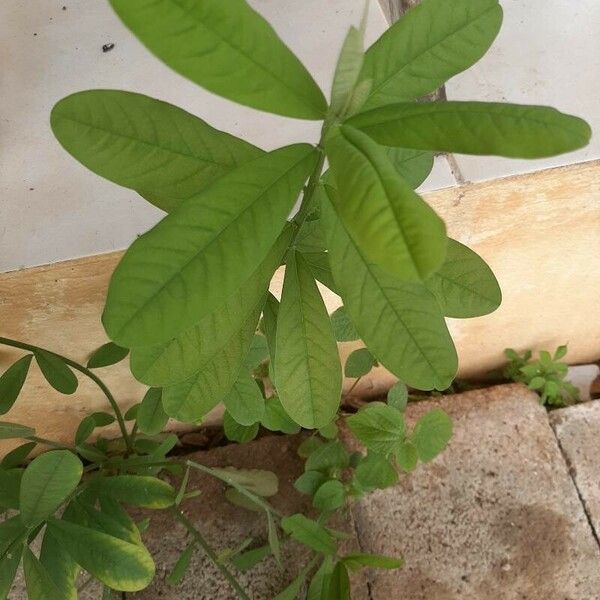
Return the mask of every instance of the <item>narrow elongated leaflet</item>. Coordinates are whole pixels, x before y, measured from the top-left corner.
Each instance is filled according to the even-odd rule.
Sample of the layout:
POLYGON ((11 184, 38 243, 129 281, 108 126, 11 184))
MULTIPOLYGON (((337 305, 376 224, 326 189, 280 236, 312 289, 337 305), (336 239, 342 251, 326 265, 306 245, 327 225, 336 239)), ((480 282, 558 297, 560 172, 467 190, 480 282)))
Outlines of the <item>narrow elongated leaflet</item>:
POLYGON ((30 354, 19 359, 0 376, 0 414, 5 414, 11 409, 19 394, 25 382, 33 356, 34 355, 30 354))
POLYGON ((51 574, 32 552, 28 547, 24 549, 23 562, 23 566, 27 592, 27 596, 29 600, 65 600, 65 598, 54 581, 51 574))
POLYGON ((49 530, 45 530, 39 558, 41 563, 51 575, 54 582, 61 593, 61 600, 77 600, 76 578, 80 571, 79 567, 53 534, 49 530))
POLYGON ((344 555, 342 560, 349 569, 353 571, 357 571, 365 567, 389 569, 394 569, 402 567, 404 562, 402 559, 390 557, 382 555, 358 553, 344 555))
POLYGON ((174 105, 140 94, 117 90, 90 90, 73 94, 62 99, 54 107, 51 114, 51 126, 54 134, 63 147, 82 164, 99 175, 121 185, 138 191, 147 199, 167 212, 177 207, 183 200, 194 196, 221 176, 240 165, 261 155, 261 150, 239 138, 213 128, 204 121, 174 105))
POLYGON ((152 509, 163 509, 173 505, 176 494, 174 488, 166 482, 150 476, 136 475, 118 475, 99 479, 94 485, 98 493, 105 494, 116 500, 135 506, 152 509))
POLYGON ((411 100, 435 90, 448 79, 471 66, 483 56, 497 35, 502 21, 502 10, 497 0, 425 0, 409 11, 393 25, 367 50, 361 76, 361 80, 372 80, 370 91, 362 107, 366 109, 405 100, 411 100))
POLYGON ((342 378, 338 352, 327 310, 308 266, 300 254, 295 252, 288 257, 280 307, 278 315, 276 336, 277 360, 275 364, 278 391, 282 405, 293 420, 304 427, 317 428, 327 425, 334 417, 340 402, 342 378))
POLYGON ((361 337, 380 362, 407 384, 418 389, 446 389, 451 382, 457 370, 457 356, 450 336, 438 305, 434 297, 423 285, 403 282, 389 275, 365 257, 346 231, 329 203, 324 203, 322 213, 327 236, 332 268, 337 287, 344 301, 344 305, 361 337))
POLYGON ((276 353, 275 354, 276 344, 276 330, 279 307, 279 302, 272 293, 269 292, 263 309, 263 331, 267 341, 271 365, 274 365, 276 353))
POLYGON ((363 31, 351 26, 344 40, 337 63, 332 85, 331 98, 331 111, 338 115, 343 114, 348 104, 355 86, 358 80, 363 63, 364 58, 363 31))
POLYGON ((317 552, 325 554, 334 554, 336 550, 336 545, 334 540, 330 533, 321 525, 315 521, 308 518, 299 513, 282 519, 281 524, 282 529, 294 539, 302 543, 317 552))
POLYGON ((117 267, 111 279, 103 319, 104 326, 114 341, 127 347, 149 345, 166 341, 197 323, 236 290, 265 257, 280 233, 299 192, 317 160, 317 153, 309 144, 298 144, 276 150, 245 164, 221 178, 203 193, 188 200, 151 230, 133 243, 117 267))
POLYGON ((328 256, 327 252, 311 252, 307 253, 301 253, 315 279, 327 287, 335 293, 335 284, 331 273, 328 256))
POLYGON ((223 401, 229 413, 237 423, 248 426, 256 423, 264 417, 265 411, 265 402, 261 392, 257 384, 254 379, 249 373, 242 371, 230 392, 223 397, 223 401))
POLYGON ((322 119, 328 106, 321 91, 301 62, 284 44, 269 24, 243 0, 202 0, 111 0, 112 6, 129 29, 158 57, 174 70, 210 91, 240 103, 262 110, 287 116, 308 119, 322 119))
POLYGON ((494 311, 499 307, 502 299, 501 289, 492 271, 482 258, 469 248, 454 240, 449 239, 447 255, 441 268, 425 281, 425 285, 435 296, 445 316, 456 318, 464 318, 481 316, 494 311))
POLYGON ((334 568, 329 583, 327 600, 351 600, 350 593, 350 584, 349 575, 346 566, 343 561, 338 561, 334 568))
POLYGON ((0 469, 8 470, 21 465, 33 449, 38 444, 35 442, 29 442, 22 445, 7 453, 0 462, 0 469))
POLYGON ((17 570, 20 563, 23 550, 23 546, 18 541, 13 544, 14 550, 10 551, 1 558, 0 559, 0 598, 6 599, 11 588, 16 575, 17 570))
POLYGON ((113 365, 119 362, 125 358, 129 352, 129 350, 111 342, 108 342, 96 350, 90 357, 87 364, 87 368, 99 368, 113 365))
POLYGON ((46 380, 53 388, 61 393, 69 395, 75 392, 78 386, 78 381, 76 376, 66 363, 58 356, 50 352, 41 349, 37 349, 34 354, 39 367, 46 380))
POLYGON ((0 440, 9 439, 23 438, 27 438, 35 435, 35 430, 31 428, 24 425, 7 422, 0 421, 0 440))
POLYGON ((339 194, 333 194, 330 198, 339 217, 355 242, 369 259, 402 280, 410 281, 425 279, 440 267, 445 257, 447 241, 444 223, 436 214, 397 173, 384 150, 363 133, 349 127, 341 127, 338 134, 331 137, 326 143, 326 149, 339 194))
POLYGON ((540 158, 572 151, 587 145, 591 136, 591 129, 585 121, 577 117, 562 113, 552 107, 500 103, 447 101, 426 103, 403 103, 390 105, 359 114, 349 119, 347 124, 364 132, 381 144, 415 149, 451 152, 480 155, 494 155, 518 158, 540 158))

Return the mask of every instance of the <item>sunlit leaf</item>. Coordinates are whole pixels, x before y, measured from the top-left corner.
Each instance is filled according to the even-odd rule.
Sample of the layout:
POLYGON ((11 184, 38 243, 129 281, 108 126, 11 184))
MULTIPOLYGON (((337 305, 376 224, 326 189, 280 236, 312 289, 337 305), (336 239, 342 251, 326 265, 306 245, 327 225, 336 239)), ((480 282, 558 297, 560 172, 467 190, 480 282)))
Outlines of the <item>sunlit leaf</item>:
POLYGON ((136 475, 117 475, 96 480, 95 487, 99 493, 106 494, 116 500, 135 506, 152 509, 158 509, 167 508, 174 504, 176 492, 170 484, 155 477, 136 475))
POLYGON ((424 462, 430 461, 438 455, 447 445, 452 435, 453 427, 452 421, 448 415, 441 409, 433 409, 418 420, 413 430, 411 437, 411 441, 417 451, 420 460, 424 462))

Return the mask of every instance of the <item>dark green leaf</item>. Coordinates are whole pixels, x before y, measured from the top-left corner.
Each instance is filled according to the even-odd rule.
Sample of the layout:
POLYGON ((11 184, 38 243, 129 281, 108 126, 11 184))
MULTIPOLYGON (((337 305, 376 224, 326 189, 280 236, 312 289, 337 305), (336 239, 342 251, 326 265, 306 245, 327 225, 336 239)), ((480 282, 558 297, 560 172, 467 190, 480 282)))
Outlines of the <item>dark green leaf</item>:
POLYGON ((337 480, 331 480, 322 484, 315 492, 313 498, 313 506, 320 511, 334 511, 343 506, 345 499, 345 489, 343 483, 337 480))
POLYGON ((387 403, 394 408, 402 412, 405 410, 408 402, 408 390, 405 384, 401 382, 397 382, 387 393, 387 403))
POLYGON ((439 102, 394 104, 369 111, 351 118, 347 123, 365 133, 381 144, 415 149, 453 152, 466 154, 495 155, 517 158, 540 158, 572 151, 585 146, 589 141, 591 134, 590 126, 580 118, 560 112, 550 107, 500 103, 443 101, 439 102))
POLYGON ((267 429, 271 431, 279 431, 288 434, 297 434, 300 430, 300 426, 295 423, 287 414, 282 405, 278 397, 275 396, 265 401, 265 415, 261 421, 261 424, 267 429))
POLYGON ((4 470, 0 470, 0 509, 18 509, 19 507, 20 487, 23 474, 23 470, 14 468, 12 469, 4 470))
POLYGON ((346 377, 355 378, 359 378, 369 373, 376 363, 375 359, 368 349, 364 348, 360 348, 352 352, 347 358, 344 369, 344 373, 346 377))
POLYGON ((269 545, 265 545, 258 548, 247 551, 234 557, 232 560, 233 565, 242 572, 249 570, 255 566, 265 558, 271 554, 271 549, 269 545))
POLYGON ((357 571, 364 567, 371 568, 394 569, 403 567, 404 561, 401 559, 381 555, 358 553, 345 555, 342 559, 343 563, 352 571, 357 571))
POLYGON ((177 586, 181 583, 189 567, 191 559, 196 548, 196 542, 192 541, 179 557, 172 570, 165 580, 171 585, 177 586))
POLYGON ((327 476, 319 471, 309 470, 305 472, 295 481, 294 486, 300 493, 311 496, 314 495, 318 488, 327 481, 327 476))
POLYGON ((297 454, 302 458, 308 458, 312 453, 323 445, 322 441, 319 437, 311 436, 303 440, 303 441, 299 446, 297 450, 297 454))
POLYGON ((258 423, 247 425, 240 424, 233 418, 228 410, 226 410, 223 417, 223 425, 225 434, 227 439, 241 443, 246 443, 254 439, 258 433, 259 427, 258 423))
POLYGON ((279 301, 269 291, 263 310, 262 325, 264 334, 267 341, 271 366, 273 365, 275 360, 275 351, 276 329, 277 319, 279 308, 279 301))
POLYGON ((159 388, 149 388, 143 398, 137 414, 137 420, 138 426, 141 432, 151 436, 159 434, 167 424, 169 418, 164 409, 162 403, 162 390, 159 388))
POLYGON ((17 541, 16 541, 10 551, 0 559, 0 598, 6 600, 8 594, 11 588, 16 575, 17 570, 20 563, 23 550, 23 545, 17 541))
POLYGON ((22 438, 27 438, 35 435, 35 430, 31 428, 24 425, 13 423, 0 421, 0 440, 22 438))
POLYGON ((348 572, 343 561, 338 561, 334 568, 330 579, 327 600, 350 600, 350 582, 348 572))
POLYGON ((129 350, 118 345, 112 342, 108 342, 96 350, 90 357, 87 364, 87 368, 99 368, 113 365, 124 359, 128 355, 129 350))
POLYGON ((447 445, 452 435, 453 427, 450 417, 441 409, 433 409, 419 419, 414 428, 411 437, 411 441, 415 448, 421 461, 428 462, 437 456, 447 445))
POLYGON ((502 11, 497 0, 425 0, 409 11, 385 32, 367 51, 360 79, 373 81, 364 108, 370 108, 403 100, 411 100, 435 90, 448 79, 471 66, 484 55, 499 31, 502 19, 502 11))
POLYGON ((137 403, 133 405, 128 409, 127 410, 124 415, 124 420, 127 421, 131 421, 136 419, 141 403, 137 403))
POLYGON ((300 513, 281 519, 281 528, 295 540, 318 552, 325 554, 334 554, 336 550, 336 545, 334 540, 330 533, 321 525, 315 521, 308 518, 300 513))
POLYGON ((232 389, 223 399, 225 405, 232 418, 239 424, 248 426, 257 423, 264 417, 265 411, 265 402, 260 389, 251 375, 245 372, 241 372, 235 384, 232 389))
POLYGON ((75 392, 78 386, 78 382, 77 378, 66 363, 58 356, 52 353, 38 348, 35 352, 35 357, 39 367, 48 383, 56 390, 64 394, 71 394, 75 392))
POLYGON ((93 416, 89 415, 83 419, 79 425, 75 435, 75 445, 79 445, 86 441, 90 437, 93 432, 95 428, 95 422, 93 416))
POLYGON ((61 591, 53 580, 51 575, 46 568, 31 551, 27 546, 24 551, 23 560, 23 564, 28 600, 65 600, 65 598, 61 593, 61 591))
MULTIPOLYGON (((303 253, 315 253, 324 252, 326 249, 322 233, 319 218, 312 220, 305 220, 302 225, 295 239, 294 244, 297 250, 303 253)), ((323 185, 318 185, 313 196, 313 201, 318 192, 320 195, 324 194, 323 185)))
POLYGON ((6 553, 10 551, 14 543, 20 541, 24 540, 28 532, 19 515, 0 521, 0 558, 4 557, 6 553))
POLYGON ((313 577, 309 587, 306 600, 322 600, 327 599, 327 591, 329 588, 329 584, 333 568, 332 556, 326 556, 321 565, 313 577))
POLYGON ((359 339, 359 335, 346 311, 345 307, 341 306, 331 314, 331 321, 335 337, 337 341, 341 342, 354 341, 359 339))
POLYGON ((268 530, 268 538, 269 544, 271 548, 273 556, 275 557, 276 561, 280 567, 282 566, 281 559, 280 541, 275 522, 271 512, 267 512, 268 530))
POLYGON ((368 404, 357 413, 348 417, 347 423, 354 435, 369 449, 375 452, 387 455, 393 452, 404 439, 405 433, 404 419, 402 413, 385 404, 377 402, 368 404))
POLYGON ((19 359, 0 376, 0 414, 5 414, 11 409, 17 398, 23 386, 27 376, 33 355, 29 354, 19 359))
POLYGON ((110 425, 115 422, 115 418, 112 414, 105 412, 95 412, 90 415, 93 419, 96 427, 104 427, 110 425))
POLYGON ((0 463, 0 469, 10 469, 22 465, 26 458, 37 444, 34 442, 29 442, 22 445, 7 453, 0 463))
POLYGON ((155 477, 132 475, 117 475, 96 480, 95 488, 99 493, 106 494, 118 501, 135 506, 152 509, 158 509, 167 508, 174 503, 176 492, 170 484, 155 477))
POLYGON ((76 581, 80 570, 78 566, 50 530, 45 530, 40 555, 40 562, 45 568, 51 576, 61 594, 61 600, 77 600, 78 597, 76 585, 76 581))
POLYGON ((83 471, 83 466, 80 460, 72 453, 66 450, 53 450, 37 457, 29 464, 23 475, 20 491, 20 504, 21 518, 24 524, 30 527, 35 525, 52 514, 60 505, 75 489, 80 482, 83 471))
POLYGON ((369 453, 369 455, 361 460, 355 470, 354 477, 360 488, 365 491, 371 491, 375 489, 383 489, 395 485, 398 479, 396 471, 390 461, 379 454, 369 453))

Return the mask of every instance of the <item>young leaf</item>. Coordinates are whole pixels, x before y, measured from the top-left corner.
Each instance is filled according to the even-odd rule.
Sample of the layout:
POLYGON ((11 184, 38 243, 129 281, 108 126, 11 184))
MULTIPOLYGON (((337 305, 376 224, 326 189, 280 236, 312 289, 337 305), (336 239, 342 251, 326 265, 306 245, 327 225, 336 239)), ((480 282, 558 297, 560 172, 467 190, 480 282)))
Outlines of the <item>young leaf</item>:
POLYGON ((263 260, 279 236, 297 196, 318 158, 315 148, 307 144, 297 144, 275 150, 243 165, 219 179, 205 191, 183 202, 179 207, 131 245, 114 272, 109 287, 103 319, 104 326, 113 340, 125 346, 149 345, 167 341, 198 322, 222 303, 223 299, 234 293, 263 260))
POLYGON ((265 413, 265 402, 258 386, 253 378, 249 373, 241 372, 235 384, 232 389, 223 399, 224 404, 232 418, 238 423, 242 425, 249 426, 255 424, 263 418, 265 413))
POLYGON ((397 382, 387 393, 387 404, 402 412, 405 410, 408 402, 408 390, 405 384, 401 382, 397 382))
POLYGON ((384 150, 363 133, 350 127, 341 126, 338 134, 330 137, 325 146, 339 193, 330 193, 329 198, 344 226, 364 255, 400 280, 412 281, 425 279, 440 267, 445 258, 447 242, 444 223, 428 204, 424 202, 396 172, 384 150))
POLYGON ((540 158, 572 151, 585 146, 589 141, 591 134, 590 126, 580 118, 562 113, 551 107, 498 103, 445 101, 439 102, 394 104, 356 115, 348 120, 347 124, 365 133, 380 144, 417 149, 481 155, 494 155, 518 158, 540 158))
POLYGON ((303 569, 296 577, 288 586, 274 597, 273 596, 273 600, 296 600, 301 590, 303 584, 306 578, 306 573, 303 569))
POLYGON ((321 485, 314 494, 313 499, 313 506, 317 509, 324 512, 334 511, 343 506, 345 499, 345 492, 344 485, 338 480, 329 480, 321 485))
POLYGON ((292 52, 287 48, 268 23, 243 0, 207 0, 189 5, 183 5, 175 0, 168 0, 158 3, 147 0, 111 0, 112 6, 128 28, 160 59, 177 72, 214 93, 251 107, 286 116, 308 119, 322 119, 327 107, 323 94, 306 69, 292 52))
POLYGON ((231 467, 218 468, 214 467, 212 471, 225 478, 228 483, 232 482, 244 488, 248 491, 258 496, 265 497, 270 497, 275 495, 278 491, 279 484, 277 476, 271 471, 256 469, 238 469, 231 467))
POLYGON ((364 58, 364 51, 363 32, 355 27, 351 26, 345 38, 337 63, 332 85, 331 98, 331 111, 335 114, 339 115, 344 113, 360 74, 364 58))
POLYGON ((48 523, 47 527, 71 556, 79 565, 106 585, 115 590, 130 592, 138 591, 148 586, 154 577, 155 567, 152 558, 144 546, 130 543, 102 532, 68 522, 51 519, 48 523))
POLYGON ((223 427, 227 439, 240 443, 246 443, 254 439, 258 433, 259 429, 259 424, 257 423, 246 425, 239 424, 231 415, 229 411, 226 410, 223 417, 223 427))
POLYGON ((446 389, 451 382, 457 370, 457 356, 450 336, 436 300, 430 292, 421 285, 402 282, 389 275, 366 258, 345 230, 329 203, 324 203, 322 213, 327 236, 333 272, 346 309, 366 345, 377 357, 379 362, 407 384, 418 389, 446 389))
POLYGON ((425 0, 409 11, 386 31, 367 51, 360 79, 372 81, 371 89, 363 107, 367 109, 404 100, 411 100, 435 90, 448 79, 471 66, 484 55, 499 31, 502 19, 502 10, 497 0, 453 0, 450 4, 445 0, 425 0))
POLYGON ((8 470, 21 465, 33 449, 38 444, 35 442, 29 442, 22 445, 7 453, 0 463, 0 469, 8 470))
POLYGON ((328 590, 328 600, 351 600, 350 591, 350 582, 348 572, 343 561, 338 561, 333 570, 330 580, 328 590))
POLYGON ((323 445, 316 449, 308 458, 305 464, 305 470, 309 471, 313 470, 318 471, 323 471, 340 470, 347 467, 349 458, 348 453, 343 443, 338 440, 334 440, 323 445))
POLYGON ((0 440, 22 438, 26 438, 31 437, 35 435, 35 429, 26 426, 14 423, 0 421, 0 440))
POLYGON ((158 207, 166 211, 174 210, 184 200, 197 194, 220 177, 240 165, 260 156, 263 152, 245 141, 213 128, 204 121, 173 105, 141 94, 117 90, 90 90, 69 95, 57 103, 51 112, 51 126, 54 134, 63 147, 76 159, 92 171, 120 185, 136 190, 158 207))
POLYGON ((500 305, 502 297, 501 291, 497 281, 491 269, 474 251, 454 240, 449 239, 446 258, 440 269, 425 281, 425 285, 435 296, 445 316, 456 318, 464 318, 481 316, 494 311, 500 305))
POLYGON ((306 428, 316 428, 326 425, 333 419, 340 402, 342 379, 338 352, 326 308, 309 268, 302 256, 295 252, 288 259, 277 323, 276 344, 277 348, 276 377, 281 402, 286 411, 294 421, 306 428))
POLYGON ((25 382, 33 356, 34 355, 30 354, 19 359, 0 376, 0 414, 5 414, 11 409, 17 398, 25 382))
POLYGON ((284 409, 278 397, 274 396, 265 402, 265 414, 261 422, 264 427, 269 430, 293 435, 299 432, 301 428, 290 418, 284 409))
POLYGON ((32 552, 27 546, 24 551, 23 560, 23 564, 27 593, 28 600, 65 600, 65 598, 52 578, 51 574, 32 552))
POLYGON ((342 559, 343 563, 352 571, 357 571, 363 568, 371 568, 394 569, 401 568, 405 562, 402 559, 390 557, 382 555, 358 553, 345 555, 342 559))
POLYGON ((313 496, 315 493, 328 479, 326 475, 318 471, 310 470, 305 472, 295 481, 294 486, 296 490, 303 494, 313 496))
POLYGON ((434 162, 434 156, 432 152, 423 151, 404 148, 398 148, 388 147, 386 153, 388 158, 399 175, 409 184, 412 189, 416 189, 424 182, 431 172, 434 162))
POLYGON ((177 586, 181 583, 190 564, 190 562, 196 548, 196 542, 192 541, 179 557, 172 570, 165 580, 171 585, 177 586))
POLYGON ((386 455, 393 453, 400 443, 404 440, 405 432, 404 419, 402 413, 387 405, 378 402, 369 404, 347 419, 347 423, 353 433, 369 450, 386 455))
POLYGON ((356 341, 360 337, 348 315, 345 307, 341 306, 331 314, 331 321, 335 337, 338 342, 356 341))
POLYGON ((113 365, 124 359, 128 355, 129 350, 118 345, 112 342, 108 342, 97 349, 90 357, 87 364, 87 368, 99 368, 113 365))
POLYGON ((22 522, 29 527, 33 527, 53 513, 61 504, 75 489, 80 482, 83 471, 83 466, 80 460, 72 453, 66 450, 53 450, 35 458, 26 469, 23 475, 20 491, 20 509, 22 522))
POLYGON ((164 409, 162 403, 162 390, 159 388, 149 388, 143 398, 137 413, 137 421, 139 430, 147 435, 153 436, 159 434, 167 424, 169 418, 164 409))
POLYGON ((438 455, 446 446, 452 435, 453 426, 450 418, 442 409, 433 409, 419 419, 414 428, 411 437, 411 441, 415 448, 421 461, 426 462, 430 461, 438 455))
POLYGON ((392 464, 384 457, 378 454, 369 453, 367 457, 363 458, 359 463, 355 470, 354 479, 361 489, 365 491, 372 491, 376 489, 383 489, 393 486, 398 480, 398 476, 392 464))
POLYGON ((359 378, 369 373, 375 364, 375 359, 368 349, 364 348, 360 348, 352 352, 347 359, 344 368, 344 373, 346 377, 359 378))
POLYGON ((57 391, 64 394, 73 394, 76 390, 78 386, 78 382, 77 378, 66 363, 61 358, 54 354, 38 348, 35 352, 35 357, 39 367, 47 382, 57 391))
POLYGON ((176 492, 170 484, 155 477, 149 476, 127 475, 110 476, 95 480, 94 487, 100 493, 105 494, 118 501, 135 506, 152 509, 161 509, 171 507, 175 500, 176 492))
POLYGON ((11 509, 15 510, 19 509, 19 503, 20 489, 23 472, 23 470, 21 469, 12 468, 7 470, 0 470, 0 509, 11 509))
POLYGON ((299 513, 282 519, 281 524, 282 529, 295 540, 320 553, 327 554, 334 554, 336 551, 336 545, 334 540, 330 533, 321 525, 315 521, 308 518, 299 513))

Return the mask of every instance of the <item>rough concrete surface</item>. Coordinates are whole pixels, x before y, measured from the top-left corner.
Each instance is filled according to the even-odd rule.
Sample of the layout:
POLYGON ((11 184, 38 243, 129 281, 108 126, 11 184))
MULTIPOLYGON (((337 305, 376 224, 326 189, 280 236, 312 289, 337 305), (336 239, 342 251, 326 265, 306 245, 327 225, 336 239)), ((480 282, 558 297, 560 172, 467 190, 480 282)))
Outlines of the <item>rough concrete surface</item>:
POLYGON ((600 401, 591 401, 582 404, 554 411, 550 415, 550 420, 555 431, 572 476, 576 485, 588 516, 594 528, 597 537, 600 537, 600 401))
POLYGON ((434 406, 440 406, 453 417, 455 433, 447 450, 433 462, 402 478, 395 488, 374 493, 355 508, 354 513, 362 547, 366 551, 404 556, 406 566, 403 570, 372 573, 372 600, 399 598, 403 600, 597 600, 600 596, 600 552, 589 526, 546 414, 534 394, 517 385, 508 385, 443 398, 439 403, 424 402, 409 408, 409 418, 413 419, 434 406))

